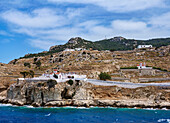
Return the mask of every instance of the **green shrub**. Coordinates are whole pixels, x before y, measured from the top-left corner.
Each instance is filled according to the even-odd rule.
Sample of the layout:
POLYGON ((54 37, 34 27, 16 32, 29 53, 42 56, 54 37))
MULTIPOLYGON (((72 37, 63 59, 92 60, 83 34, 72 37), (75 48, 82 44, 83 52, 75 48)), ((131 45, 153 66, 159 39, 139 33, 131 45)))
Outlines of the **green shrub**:
POLYGON ((36 62, 35 63, 37 68, 40 68, 41 64, 41 61, 39 60, 36 62))
POLYGON ((134 66, 132 67, 122 67, 119 69, 137 69, 139 68, 134 66))
POLYGON ((15 65, 18 60, 19 59, 14 59, 13 65, 14 64, 15 65))
POLYGON ((26 62, 25 61, 24 66, 27 67, 31 68, 31 64, 26 62))
POLYGON ((70 85, 73 85, 73 80, 70 80, 66 82, 70 85))
POLYGON ((19 73, 23 75, 23 78, 25 78, 28 74, 29 76, 29 72, 25 71, 19 73))
POLYGON ((54 80, 51 79, 47 81, 47 85, 49 89, 52 88, 54 88, 57 83, 57 82, 58 81, 54 80))
POLYGON ((104 72, 105 73, 101 72, 99 75, 100 80, 102 80, 106 81, 108 78, 110 81, 111 77, 109 74, 108 74, 104 72))
POLYGON ((34 58, 34 64, 36 62, 38 58, 34 58))
POLYGON ((162 71, 169 72, 165 69, 164 69, 157 67, 153 67, 153 69, 156 69, 162 71))
POLYGON ((58 76, 55 74, 52 76, 57 79, 58 79, 58 76))
POLYGON ((33 78, 35 73, 33 72, 35 71, 30 70, 29 73, 32 78, 33 78))

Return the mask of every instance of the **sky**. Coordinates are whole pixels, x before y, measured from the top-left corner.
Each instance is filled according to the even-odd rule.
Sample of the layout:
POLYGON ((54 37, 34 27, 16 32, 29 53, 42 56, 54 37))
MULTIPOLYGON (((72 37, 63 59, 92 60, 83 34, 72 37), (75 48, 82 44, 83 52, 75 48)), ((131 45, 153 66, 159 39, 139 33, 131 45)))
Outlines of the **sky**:
POLYGON ((105 38, 111 38, 117 36, 122 36, 126 38, 135 39, 140 39, 163 38, 170 37, 170 0, 0 0, 0 62, 7 63, 12 60, 23 56, 28 53, 35 53, 49 50, 50 46, 64 44, 72 37, 81 37, 88 40, 94 41, 101 40, 105 38))

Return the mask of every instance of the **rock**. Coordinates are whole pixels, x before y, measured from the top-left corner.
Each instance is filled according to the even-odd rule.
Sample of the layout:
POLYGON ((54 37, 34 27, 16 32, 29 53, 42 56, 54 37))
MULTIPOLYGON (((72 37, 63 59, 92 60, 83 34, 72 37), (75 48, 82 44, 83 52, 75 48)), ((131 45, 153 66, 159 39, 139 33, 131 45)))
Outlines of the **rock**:
POLYGON ((85 107, 94 106, 95 104, 93 100, 73 100, 73 106, 81 107, 85 107))
POLYGON ((152 108, 150 107, 157 108, 169 108, 169 102, 170 102, 169 98, 169 94, 170 92, 162 91, 164 90, 157 88, 159 87, 143 87, 131 89, 132 88, 123 88, 115 86, 100 86, 87 83, 83 81, 74 81, 72 85, 69 85, 67 82, 63 83, 59 83, 54 86, 50 88, 47 86, 49 86, 47 82, 26 82, 22 81, 12 85, 8 88, 7 93, 7 97, 5 98, 0 97, 0 102, 5 103, 10 103, 12 104, 21 106, 22 105, 33 105, 34 107, 45 106, 83 106, 87 107, 92 106, 99 106, 106 107, 104 106, 121 107, 127 107, 152 108), (42 85, 40 86, 36 86, 40 84, 42 85))
POLYGON ((9 98, 8 103, 14 104, 12 105, 23 106, 24 104, 24 102, 18 100, 12 99, 10 100, 9 98))
POLYGON ((0 95, 0 103, 4 103, 4 100, 5 102, 6 97, 1 97, 0 95))
POLYGON ((72 38, 67 42, 70 44, 77 44, 79 40, 84 40, 82 38, 78 37, 74 38, 72 38))

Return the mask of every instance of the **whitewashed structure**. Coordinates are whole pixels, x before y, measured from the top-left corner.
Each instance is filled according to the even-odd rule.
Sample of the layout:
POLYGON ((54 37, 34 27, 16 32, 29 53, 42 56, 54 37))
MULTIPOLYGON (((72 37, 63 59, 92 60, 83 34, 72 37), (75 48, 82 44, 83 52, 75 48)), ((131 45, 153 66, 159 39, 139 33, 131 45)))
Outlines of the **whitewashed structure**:
POLYGON ((75 49, 69 49, 67 48, 63 51, 75 51, 75 49))
POLYGON ((67 48, 63 51, 82 51, 87 50, 83 48, 79 48, 71 49, 67 48))
POLYGON ((142 64, 141 62, 138 66, 137 64, 138 69, 152 69, 152 67, 146 67, 146 63, 142 64))
POLYGON ((137 49, 138 47, 138 49, 145 48, 152 48, 154 46, 150 45, 138 45, 137 49))
POLYGON ((75 51, 83 51, 87 49, 81 48, 75 48, 75 51))
POLYGON ((65 73, 61 73, 56 70, 55 70, 50 74, 46 73, 42 74, 42 76, 31 78, 20 78, 17 80, 23 80, 36 82, 37 81, 46 81, 52 79, 52 80, 56 80, 58 82, 65 82, 71 79, 72 80, 82 80, 86 81, 87 80, 87 76, 85 75, 79 75, 73 72, 65 73))

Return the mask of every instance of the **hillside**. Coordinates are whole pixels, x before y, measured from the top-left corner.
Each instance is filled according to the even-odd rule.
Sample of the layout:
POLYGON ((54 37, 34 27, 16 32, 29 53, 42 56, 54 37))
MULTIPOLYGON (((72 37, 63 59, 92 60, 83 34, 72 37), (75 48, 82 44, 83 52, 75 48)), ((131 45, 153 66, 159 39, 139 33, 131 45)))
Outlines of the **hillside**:
MULTIPOLYGON (((76 72, 79 74, 85 74, 89 78, 94 79, 98 79, 98 75, 102 72, 106 72, 110 74, 114 80, 112 81, 121 81, 136 82, 140 82, 153 81, 153 79, 159 80, 159 82, 163 81, 164 82, 169 82, 170 74, 170 45, 168 46, 163 46, 159 48, 155 49, 154 48, 146 50, 141 50, 117 51, 112 52, 108 51, 99 51, 95 50, 77 51, 70 52, 68 51, 63 51, 43 56, 37 57, 28 58, 16 59, 12 61, 8 64, 0 64, 0 92, 7 89, 11 84, 16 83, 17 78, 24 76, 20 72, 25 72, 34 71, 35 76, 39 76, 44 73, 48 72, 49 74, 55 67, 61 72, 65 73, 70 72, 76 72), (156 68, 149 72, 149 71, 142 73, 139 71, 133 69, 129 71, 120 69, 123 68, 127 68, 131 67, 132 68, 136 67, 140 63, 146 63, 146 65, 156 68), (161 80, 158 78, 164 78, 161 80), (151 80, 146 80, 148 78, 151 80), (168 80, 163 80, 166 79, 168 80)), ((30 77, 29 73, 26 77, 30 77)), ((70 43, 72 42, 67 42, 70 43)))
POLYGON ((29 58, 33 57, 44 56, 48 55, 62 51, 67 48, 83 48, 87 49, 92 48, 92 49, 101 51, 102 50, 109 50, 120 51, 131 50, 135 49, 138 45, 147 44, 145 45, 149 44, 153 45, 153 46, 158 48, 158 47, 170 45, 170 38, 161 38, 157 39, 143 40, 127 39, 122 37, 116 37, 93 42, 91 41, 86 40, 79 37, 75 37, 77 38, 71 38, 66 44, 62 45, 60 45, 52 46, 49 51, 44 52, 35 54, 28 54, 20 58, 29 58))

